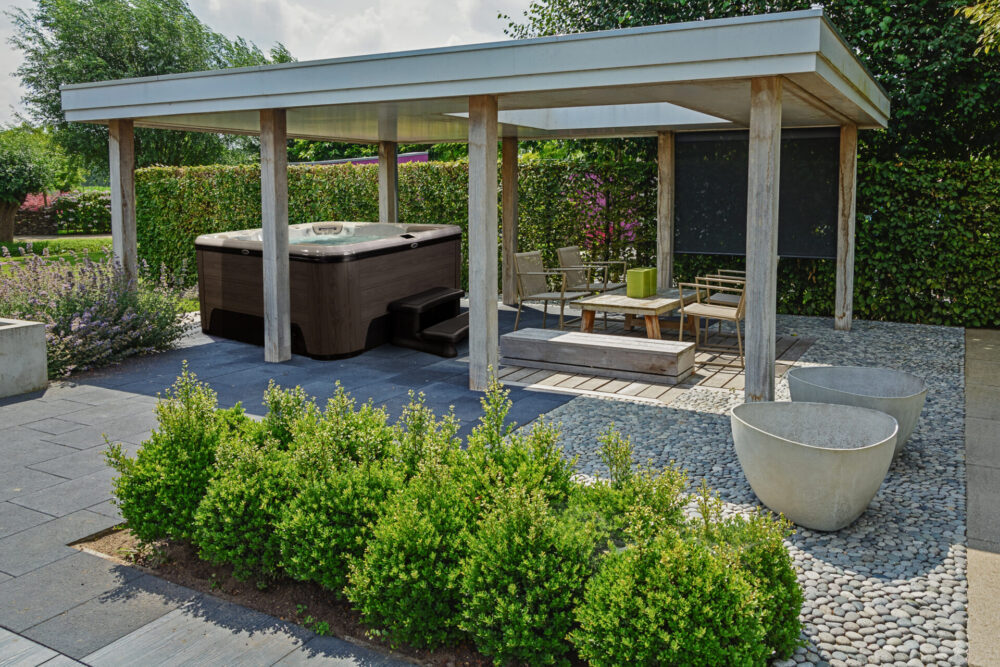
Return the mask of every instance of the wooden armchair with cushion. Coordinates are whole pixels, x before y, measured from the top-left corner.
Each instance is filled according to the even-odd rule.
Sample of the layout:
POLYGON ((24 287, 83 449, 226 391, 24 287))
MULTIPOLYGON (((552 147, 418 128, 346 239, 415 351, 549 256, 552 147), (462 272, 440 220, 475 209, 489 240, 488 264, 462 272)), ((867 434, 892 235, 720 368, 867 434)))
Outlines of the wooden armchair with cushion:
POLYGON ((610 270, 613 265, 621 264, 621 275, 623 279, 628 266, 625 261, 593 261, 587 262, 583 260, 580 248, 576 245, 557 249, 557 254, 561 270, 565 272, 567 279, 567 289, 575 291, 583 291, 600 293, 620 289, 625 286, 625 282, 612 282, 610 270))
POLYGON ((695 317, 695 337, 696 349, 718 352, 733 352, 732 347, 710 346, 706 343, 699 342, 700 319, 703 318, 734 322, 737 340, 737 349, 740 360, 739 367, 744 367, 744 357, 740 324, 745 316, 745 295, 743 285, 727 285, 719 283, 711 285, 700 283, 678 283, 679 294, 682 304, 680 309, 681 323, 678 341, 683 339, 683 325, 685 317, 695 317), (736 295, 737 301, 735 306, 725 305, 710 302, 711 295, 725 293, 736 295), (694 292, 696 297, 696 301, 684 305, 684 288, 694 292))
POLYGON ((542 327, 546 328, 547 310, 549 301, 558 301, 560 306, 559 329, 563 329, 565 324, 564 311, 566 303, 587 296, 591 292, 567 290, 567 272, 560 270, 545 270, 540 251, 515 253, 515 268, 517 283, 517 294, 518 308, 514 330, 518 329, 523 303, 530 301, 541 301, 543 305, 543 320, 542 327), (549 278, 558 278, 559 291, 550 291, 549 278))

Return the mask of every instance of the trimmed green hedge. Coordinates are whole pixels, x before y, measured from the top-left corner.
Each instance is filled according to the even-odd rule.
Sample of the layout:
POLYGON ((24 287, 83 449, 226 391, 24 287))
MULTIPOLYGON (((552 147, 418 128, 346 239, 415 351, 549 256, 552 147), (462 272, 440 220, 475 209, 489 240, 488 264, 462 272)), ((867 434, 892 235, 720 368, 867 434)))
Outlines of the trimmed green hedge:
MULTIPOLYGON (((1000 167, 991 161, 969 162, 910 161, 899 163, 859 162, 858 210, 854 313, 857 318, 965 326, 1000 326, 1000 302, 993 293, 1000 279, 1000 211, 1000 167)), ((649 265, 655 261, 655 165, 648 163, 589 164, 577 162, 532 161, 521 164, 519 180, 520 210, 519 249, 542 249, 549 263, 556 264, 555 248, 579 243, 600 259, 627 259, 631 265, 649 265)), ((260 227, 259 167, 250 165, 233 167, 149 168, 137 173, 137 205, 140 255, 154 267, 162 262, 174 270, 194 263, 193 240, 198 234, 260 227)), ((377 220, 377 168, 374 164, 291 167, 289 175, 289 218, 291 223, 325 220, 377 220)), ((467 164, 456 162, 400 165, 400 219, 412 223, 449 223, 467 227, 467 164)), ((831 260, 783 259, 779 264, 779 310, 786 313, 829 316, 833 313, 834 265, 831 260)), ((680 280, 721 267, 742 266, 743 258, 679 255, 676 272, 680 280)))

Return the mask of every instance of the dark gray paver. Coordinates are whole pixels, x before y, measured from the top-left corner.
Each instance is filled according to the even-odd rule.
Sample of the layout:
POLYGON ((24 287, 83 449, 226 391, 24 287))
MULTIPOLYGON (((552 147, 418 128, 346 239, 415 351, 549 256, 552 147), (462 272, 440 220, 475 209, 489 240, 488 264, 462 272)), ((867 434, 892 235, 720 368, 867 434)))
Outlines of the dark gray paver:
POLYGON ((1000 468, 976 465, 968 465, 967 470, 968 488, 967 511, 967 534, 970 545, 995 552, 995 546, 990 549, 988 545, 1000 545, 1000 483, 1000 468))
MULTIPOLYGON (((97 433, 120 431, 135 432, 147 428, 155 422, 151 422, 152 409, 156 402, 155 397, 143 396, 110 404, 86 408, 83 413, 73 415, 82 425, 93 427, 97 433), (139 427, 133 427, 136 423, 139 427)), ((62 442, 52 438, 46 438, 51 441, 62 442)), ((161 390, 170 384, 161 386, 161 390)))
POLYGON ((966 451, 967 465, 982 465, 1000 468, 1000 420, 990 420, 972 417, 966 417, 966 451))
POLYGON ((0 507, 0 538, 4 537, 52 520, 52 516, 7 502, 1 502, 0 507))
POLYGON ((28 468, 24 466, 15 466, 0 470, 0 501, 6 500, 30 493, 36 490, 55 485, 66 481, 64 478, 28 468))
POLYGON ((46 434, 55 435, 63 434, 80 428, 83 424, 69 419, 50 417, 36 421, 23 424, 24 427, 30 429, 46 434))
POLYGON ((44 664, 59 655, 56 651, 36 643, 10 631, 0 628, 0 666, 5 667, 33 667, 44 664))
POLYGON ((28 466, 37 463, 73 453, 71 448, 45 441, 43 434, 22 427, 0 428, 0 458, 5 468, 28 466))
POLYGON ((101 558, 77 551, 75 554, 18 577, 0 583, 0 599, 5 601, 0 607, 0 625, 19 632, 36 625, 141 576, 141 572, 133 568, 117 565, 101 558))
MULTIPOLYGON (((0 571, 16 576, 25 574, 43 566, 79 553, 78 551, 65 545, 116 525, 119 521, 114 518, 85 510, 46 522, 0 539, 0 571)), ((4 597, 0 593, 0 601, 4 597)))
POLYGON ((111 479, 115 474, 112 469, 105 467, 97 472, 75 479, 70 480, 27 494, 12 498, 10 502, 55 516, 64 516, 107 500, 111 497, 111 479))
POLYGON ((124 637, 85 657, 83 661, 96 667, 140 663, 147 667, 158 665, 199 664, 269 666, 304 644, 313 634, 300 627, 248 609, 209 597, 203 598, 167 614, 124 637))
POLYGON ((122 517, 119 508, 114 504, 113 500, 108 500, 88 508, 87 510, 116 520, 117 521, 122 521, 122 517))
POLYGON ((66 416, 87 408, 86 405, 66 400, 56 399, 48 400, 44 398, 37 398, 33 400, 26 400, 21 397, 16 397, 18 402, 6 403, 0 403, 0 427, 4 428, 21 425, 58 416, 66 416))
POLYGON ((969 385, 966 389, 966 413, 967 417, 995 420, 1000 420, 1000 402, 998 398, 1000 391, 996 388, 979 385, 969 385))
POLYGON ((149 575, 143 575, 97 597, 87 601, 23 631, 24 636, 33 639, 72 657, 79 659, 128 634, 172 611, 199 598, 200 594, 192 590, 149 575))
POLYGON ((70 480, 86 476, 101 471, 107 467, 105 454, 108 450, 108 446, 102 443, 86 449, 76 450, 71 454, 33 464, 29 467, 33 470, 49 473, 70 480))
POLYGON ((1000 388, 1000 352, 993 361, 979 359, 967 361, 966 374, 966 381, 968 385, 976 385, 1000 388))

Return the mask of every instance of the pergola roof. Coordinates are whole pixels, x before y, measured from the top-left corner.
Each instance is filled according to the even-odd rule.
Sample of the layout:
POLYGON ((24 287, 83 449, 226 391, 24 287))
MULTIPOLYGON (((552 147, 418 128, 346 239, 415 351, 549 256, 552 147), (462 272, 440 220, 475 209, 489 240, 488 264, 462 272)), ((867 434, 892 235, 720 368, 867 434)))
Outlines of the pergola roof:
POLYGON ((651 135, 664 130, 745 129, 749 124, 751 78, 780 75, 785 81, 782 115, 783 127, 839 126, 850 122, 861 128, 885 127, 889 113, 888 97, 819 9, 794 12, 344 58, 63 86, 62 101, 67 121, 105 123, 114 119, 134 119, 136 126, 242 134, 259 133, 259 109, 285 108, 289 137, 356 142, 392 141, 419 143, 468 140, 468 96, 497 95, 501 135, 528 139, 651 135))

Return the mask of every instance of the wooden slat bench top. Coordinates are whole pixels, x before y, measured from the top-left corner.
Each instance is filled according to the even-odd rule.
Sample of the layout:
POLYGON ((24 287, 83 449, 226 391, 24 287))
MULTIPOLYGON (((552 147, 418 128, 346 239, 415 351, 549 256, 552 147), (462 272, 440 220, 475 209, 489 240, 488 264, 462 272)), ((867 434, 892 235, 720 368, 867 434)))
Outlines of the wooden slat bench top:
MULTIPOLYGON (((679 308, 681 303, 678 289, 659 290, 655 296, 640 298, 629 297, 623 294, 602 294, 573 302, 573 305, 585 310, 644 316, 658 316, 679 308)), ((684 295, 684 301, 685 305, 695 300, 695 295, 693 291, 684 295)))
POLYGON ((695 358, 694 343, 655 339, 643 339, 614 335, 562 331, 528 328, 501 336, 502 363, 524 367, 625 378, 640 381, 652 381, 667 384, 676 384, 691 375, 695 358))

